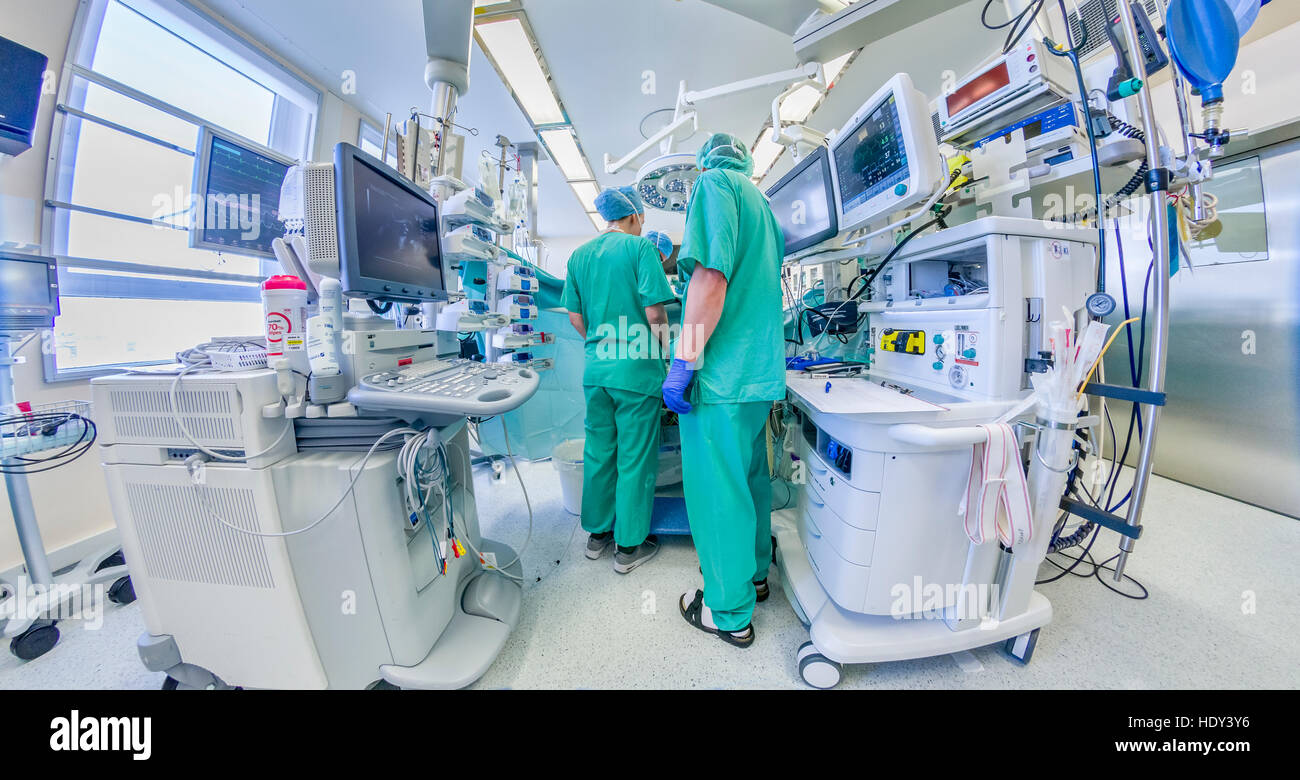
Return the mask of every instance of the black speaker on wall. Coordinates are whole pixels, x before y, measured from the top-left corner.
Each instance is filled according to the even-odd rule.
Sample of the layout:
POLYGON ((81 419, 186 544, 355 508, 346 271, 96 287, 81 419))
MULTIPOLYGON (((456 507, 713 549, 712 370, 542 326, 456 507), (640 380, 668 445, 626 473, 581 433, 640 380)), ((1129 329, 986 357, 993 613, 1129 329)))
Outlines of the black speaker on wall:
POLYGON ((16 155, 30 148, 48 58, 44 55, 0 36, 0 154, 16 155))

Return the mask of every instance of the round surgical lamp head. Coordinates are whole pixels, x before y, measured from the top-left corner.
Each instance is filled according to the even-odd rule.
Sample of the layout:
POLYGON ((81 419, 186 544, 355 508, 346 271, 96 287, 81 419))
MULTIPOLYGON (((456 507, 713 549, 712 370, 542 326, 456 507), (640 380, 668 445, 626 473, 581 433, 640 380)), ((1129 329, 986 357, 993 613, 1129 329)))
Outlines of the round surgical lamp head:
POLYGON ((671 153, 657 158, 642 166, 637 175, 637 189, 646 207, 673 212, 684 212, 690 197, 691 189, 700 172, 696 168, 696 162, 694 153, 671 153))

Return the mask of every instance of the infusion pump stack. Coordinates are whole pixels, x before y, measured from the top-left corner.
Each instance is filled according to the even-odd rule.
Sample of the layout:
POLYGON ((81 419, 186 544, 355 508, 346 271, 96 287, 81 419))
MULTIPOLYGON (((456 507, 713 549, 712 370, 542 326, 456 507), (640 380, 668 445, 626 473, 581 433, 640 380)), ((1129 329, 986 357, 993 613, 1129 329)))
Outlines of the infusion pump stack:
POLYGON ((443 252, 443 218, 439 202, 386 165, 348 144, 337 145, 332 163, 294 165, 285 179, 279 208, 287 233, 271 243, 285 274, 298 277, 317 313, 307 319, 310 372, 295 371, 284 358, 267 365, 257 342, 230 340, 183 352, 180 364, 95 379, 91 386, 104 418, 99 439, 113 510, 147 626, 137 645, 142 662, 179 687, 356 688, 379 687, 447 689, 469 685, 486 671, 519 620, 521 557, 506 545, 479 534, 466 417, 491 417, 518 407, 536 392, 539 377, 531 367, 462 361, 455 332, 403 327, 380 313, 405 305, 447 301, 450 270, 443 252))

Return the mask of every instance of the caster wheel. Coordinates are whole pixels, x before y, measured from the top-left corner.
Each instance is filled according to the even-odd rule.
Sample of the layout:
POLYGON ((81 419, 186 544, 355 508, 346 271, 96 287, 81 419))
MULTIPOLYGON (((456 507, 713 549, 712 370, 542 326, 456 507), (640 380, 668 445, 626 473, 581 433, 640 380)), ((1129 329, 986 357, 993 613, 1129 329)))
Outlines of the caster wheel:
POLYGON ((820 689, 831 689, 838 685, 842 676, 842 669, 841 665, 828 659, 811 647, 806 652, 802 647, 800 653, 799 668, 800 674, 805 683, 812 687, 820 689))
POLYGON ((160 690, 178 690, 179 682, 175 679, 169 676, 167 676, 162 685, 160 690))
POLYGON ((504 466, 502 462, 498 460, 491 461, 492 477, 493 481, 499 481, 502 479, 504 472, 504 466))
POLYGON ((51 623, 33 625, 21 634, 17 635, 11 640, 10 649, 13 655, 25 661, 29 661, 41 656, 50 651, 57 643, 60 637, 60 631, 51 623))
POLYGON ((123 553, 119 550, 103 560, 95 569, 96 572, 106 569, 125 565, 125 561, 123 553))
POLYGON ((1035 629, 1030 632, 1007 640, 1004 647, 1008 655, 1017 660, 1022 664, 1028 664, 1034 652, 1040 629, 1035 629))
POLYGON ((130 576, 124 576, 115 581, 108 589, 107 594, 109 600, 116 604, 123 605, 129 604, 136 600, 136 596, 130 576))

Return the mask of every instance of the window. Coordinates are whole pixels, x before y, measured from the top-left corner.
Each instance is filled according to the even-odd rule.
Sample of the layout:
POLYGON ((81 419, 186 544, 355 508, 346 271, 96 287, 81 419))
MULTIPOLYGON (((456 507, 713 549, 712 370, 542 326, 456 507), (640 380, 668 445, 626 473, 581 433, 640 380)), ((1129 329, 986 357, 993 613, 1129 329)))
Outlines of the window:
MULTIPOLYGON (((363 151, 377 158, 381 157, 380 150, 384 143, 384 134, 382 128, 376 126, 363 118, 359 123, 358 147, 363 151)), ((383 161, 396 168, 397 152, 397 139, 395 130, 390 128, 387 153, 383 157, 383 161)))
POLYGON ((219 335, 249 335, 261 332, 260 281, 275 269, 273 260, 190 247, 189 228, 195 212, 192 190, 200 129, 207 127, 297 160, 308 158, 321 95, 251 45, 186 4, 159 0, 90 0, 81 6, 59 98, 46 196, 45 245, 60 264, 61 315, 55 320, 54 349, 46 357, 46 381, 80 378, 135 365, 169 361, 181 349, 219 335))

